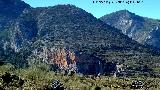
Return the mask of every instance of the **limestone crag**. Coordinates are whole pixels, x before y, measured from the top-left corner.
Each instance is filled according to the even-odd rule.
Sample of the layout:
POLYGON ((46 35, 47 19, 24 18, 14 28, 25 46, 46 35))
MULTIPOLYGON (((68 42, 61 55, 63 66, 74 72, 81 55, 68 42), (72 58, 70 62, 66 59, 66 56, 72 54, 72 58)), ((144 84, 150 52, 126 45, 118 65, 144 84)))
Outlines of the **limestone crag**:
POLYGON ((57 65, 60 69, 68 69, 70 65, 71 64, 75 64, 77 59, 76 58, 75 53, 69 50, 63 49, 65 48, 60 48, 53 51, 54 50, 48 49, 44 47, 44 48, 41 49, 43 50, 37 51, 38 50, 34 51, 34 55, 38 56, 38 57, 49 64, 53 64, 57 65))

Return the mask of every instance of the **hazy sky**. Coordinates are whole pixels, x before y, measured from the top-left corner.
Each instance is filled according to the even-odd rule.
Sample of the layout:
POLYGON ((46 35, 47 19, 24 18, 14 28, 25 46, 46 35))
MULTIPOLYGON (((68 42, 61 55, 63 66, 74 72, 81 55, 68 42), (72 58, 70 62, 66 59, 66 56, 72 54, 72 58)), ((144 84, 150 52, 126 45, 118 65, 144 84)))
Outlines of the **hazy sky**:
MULTIPOLYGON (((106 14, 120 10, 126 9, 132 12, 137 14, 138 15, 152 18, 159 19, 160 19, 160 0, 140 0, 144 2, 137 4, 137 3, 128 4, 124 3, 126 4, 120 4, 116 3, 112 4, 107 4, 105 3, 101 4, 93 3, 93 1, 98 1, 96 0, 22 0, 29 4, 33 7, 38 7, 53 6, 59 4, 72 4, 85 10, 90 13, 91 13, 96 17, 98 18, 106 14)), ((105 0, 107 1, 111 1, 116 2, 120 0, 105 0)), ((129 1, 127 0, 122 0, 125 1, 129 1)), ((136 0, 131 0, 134 1, 138 1, 136 0)))

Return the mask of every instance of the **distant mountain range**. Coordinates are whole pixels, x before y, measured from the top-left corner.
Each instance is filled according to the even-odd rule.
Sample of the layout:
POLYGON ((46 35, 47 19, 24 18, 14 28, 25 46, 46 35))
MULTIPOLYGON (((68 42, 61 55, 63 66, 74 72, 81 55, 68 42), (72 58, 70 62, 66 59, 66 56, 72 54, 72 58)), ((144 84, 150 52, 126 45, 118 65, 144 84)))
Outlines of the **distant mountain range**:
POLYGON ((142 44, 147 45, 145 44, 151 45, 155 47, 160 48, 160 20, 153 19, 145 17, 142 17, 130 12, 127 10, 120 10, 122 11, 118 11, 110 14, 105 15, 102 17, 100 19, 107 24, 108 24, 120 30, 126 35, 142 44))
MULTIPOLYGON (((91 74, 92 73, 106 72, 106 62, 122 63, 130 66, 127 67, 134 67, 134 65, 156 65, 159 59, 159 50, 148 45, 143 45, 139 43, 148 43, 144 41, 148 40, 149 43, 149 39, 146 39, 149 32, 152 25, 149 23, 156 23, 158 26, 158 21, 150 19, 144 18, 151 22, 144 22, 140 23, 145 19, 138 16, 133 15, 127 11, 119 11, 121 12, 129 13, 122 15, 126 19, 119 19, 122 13, 118 14, 114 14, 118 16, 107 15, 101 18, 101 20, 95 18, 92 14, 88 13, 84 10, 72 5, 59 5, 51 7, 47 7, 33 8, 23 2, 19 0, 0 0, 0 6, 4 11, 0 13, 0 26, 4 27, 0 32, 1 45, 0 58, 1 61, 8 62, 20 66, 28 65, 28 64, 36 62, 37 60, 41 60, 43 62, 56 65, 60 69, 78 69, 79 72, 91 74), (131 30, 129 30, 133 22, 136 23, 131 30), (141 28, 135 33, 139 35, 130 32, 135 32, 135 28, 141 28), (131 36, 139 39, 132 40, 131 36), (127 19, 131 16, 135 17, 132 19, 127 19), (144 30, 146 33, 144 36, 144 30)), ((150 42, 152 42, 152 38, 155 36, 150 37, 150 42)), ((156 29, 155 31, 160 28, 156 29)))

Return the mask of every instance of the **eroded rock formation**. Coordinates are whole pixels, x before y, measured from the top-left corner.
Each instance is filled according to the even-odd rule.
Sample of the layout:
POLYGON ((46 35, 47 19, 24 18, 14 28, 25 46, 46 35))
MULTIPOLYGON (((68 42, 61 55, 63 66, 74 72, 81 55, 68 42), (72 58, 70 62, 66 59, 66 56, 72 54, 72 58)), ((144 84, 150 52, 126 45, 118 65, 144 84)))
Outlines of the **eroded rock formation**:
POLYGON ((58 66, 59 69, 63 70, 67 70, 71 65, 72 64, 76 64, 76 60, 77 60, 76 56, 74 52, 66 49, 64 48, 60 48, 55 50, 49 49, 45 47, 40 50, 36 50, 34 51, 34 55, 39 57, 42 61, 47 63, 53 65, 53 64, 58 66))
POLYGON ((44 47, 38 50, 36 49, 34 53, 35 56, 40 58, 40 60, 41 60, 52 66, 52 69, 56 71, 64 71, 68 73, 72 71, 76 73, 79 73, 87 75, 97 75, 102 74, 109 75, 113 75, 113 73, 117 72, 119 68, 116 63, 111 62, 107 62, 97 57, 93 54, 88 54, 84 52, 77 52, 64 48, 55 49, 51 48, 44 47))

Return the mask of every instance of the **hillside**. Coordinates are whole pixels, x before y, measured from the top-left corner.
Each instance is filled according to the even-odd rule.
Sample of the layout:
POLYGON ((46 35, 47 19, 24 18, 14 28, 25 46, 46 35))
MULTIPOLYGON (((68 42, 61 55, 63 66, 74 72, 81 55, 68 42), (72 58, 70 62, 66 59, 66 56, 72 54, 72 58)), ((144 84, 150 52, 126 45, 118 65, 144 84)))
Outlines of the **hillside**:
MULTIPOLYGON (((30 6, 24 2, 23 2, 20 0, 0 0, 0 9, 1 7, 0 14, 0 31, 1 33, 4 32, 3 30, 8 28, 15 19, 19 16, 20 16, 21 13, 22 15, 23 10, 27 9, 25 8, 30 8, 30 6)), ((0 38, 3 38, 1 36, 0 34, 0 38)))
POLYGON ((146 65, 150 68, 155 68, 159 62, 159 51, 147 45, 142 45, 125 35, 119 30, 106 24, 100 20, 99 20, 89 13, 84 10, 72 5, 57 5, 52 7, 28 8, 23 11, 8 27, 8 31, 7 35, 1 34, 8 37, 6 42, 2 42, 1 53, 0 52, 2 62, 15 64, 17 68, 18 67, 25 67, 34 65, 41 62, 51 65, 53 70, 57 71, 72 71, 85 74, 107 74, 113 71, 116 72, 116 64, 122 64, 126 65, 125 69, 132 69, 138 71, 143 71, 143 69, 146 65))
POLYGON ((123 10, 119 11, 109 14, 103 16, 99 19, 106 23, 120 30, 126 35, 127 35, 131 38, 142 44, 147 45, 145 44, 151 45, 155 47, 160 48, 159 45, 160 44, 159 39, 160 41, 159 34, 159 30, 160 30, 159 28, 160 24, 159 20, 149 18, 145 17, 139 16, 126 10, 123 10))
POLYGON ((0 0, 0 9, 1 7, 0 14, 0 46, 4 47, 2 46, 4 46, 9 42, 10 36, 11 32, 10 34, 10 29, 9 29, 13 23, 14 23, 18 16, 19 17, 23 12, 23 11, 29 8, 30 8, 30 6, 24 2, 20 0, 0 0))
MULTIPOLYGON (((139 61, 140 62, 144 62, 143 65, 154 65, 159 61, 155 60, 151 61, 150 60, 156 57, 151 55, 156 55, 157 51, 153 48, 148 46, 144 46, 133 40, 126 35, 122 34, 119 30, 108 25, 99 20, 89 13, 75 6, 71 5, 56 5, 58 6, 48 7, 34 8, 30 9, 21 15, 16 21, 16 22, 11 29, 12 33, 11 38, 12 47, 16 52, 20 52, 24 49, 25 53, 27 50, 33 52, 28 55, 24 54, 26 58, 30 60, 41 59, 46 63, 55 64, 55 63, 60 67, 65 69, 72 64, 71 68, 75 69, 74 65, 81 65, 78 67, 84 69, 85 66, 82 68, 81 64, 75 64, 84 62, 84 65, 88 63, 87 67, 91 64, 95 70, 100 66, 95 63, 100 59, 102 66, 106 61, 111 62, 115 62, 128 64, 128 62, 136 65, 140 65, 139 61), (90 61, 87 61, 89 57, 90 61), (98 57, 99 59, 94 59, 98 57), (145 61, 150 61, 146 63, 145 61)), ((91 73, 89 68, 87 71, 91 73)), ((100 71, 102 70, 98 70, 98 72, 100 71)))
MULTIPOLYGON (((86 48, 91 48, 101 46, 105 47, 110 46, 110 47, 115 46, 120 47, 127 50, 127 48, 130 49, 142 48, 143 52, 144 49, 152 50, 154 49, 147 49, 150 47, 144 46, 131 39, 126 35, 120 32, 120 30, 114 28, 104 23, 93 16, 92 15, 77 7, 72 5, 58 5, 53 7, 40 8, 36 8, 30 9, 21 15, 16 21, 16 22, 11 29, 12 29, 12 43, 15 43, 15 48, 20 49, 18 48, 29 41, 30 42, 37 42, 41 40, 47 40, 52 43, 53 42, 58 41, 56 42, 64 43, 64 47, 76 49, 78 48, 82 49, 82 46, 86 48)), ((141 49, 137 49, 137 50, 141 50, 141 49)))

